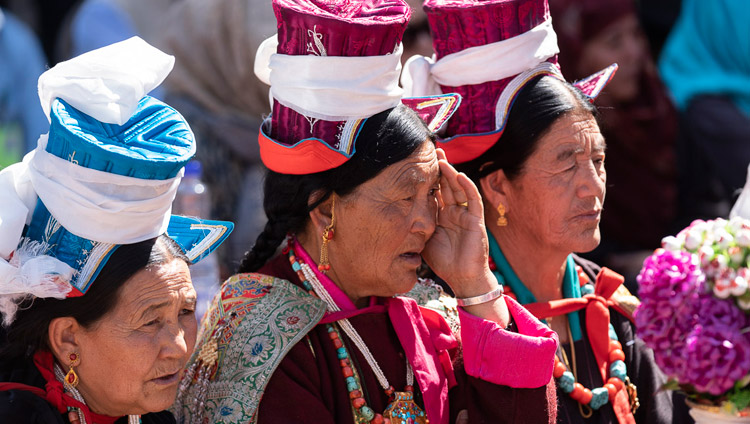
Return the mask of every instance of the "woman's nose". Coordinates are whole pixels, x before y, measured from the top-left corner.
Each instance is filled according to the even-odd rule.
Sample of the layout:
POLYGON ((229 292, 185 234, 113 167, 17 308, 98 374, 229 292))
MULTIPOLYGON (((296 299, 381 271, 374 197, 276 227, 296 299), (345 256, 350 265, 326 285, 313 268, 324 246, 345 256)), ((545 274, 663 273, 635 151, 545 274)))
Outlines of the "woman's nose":
POLYGON ((588 165, 580 169, 577 184, 577 196, 583 198, 594 196, 599 198, 603 197, 606 187, 606 173, 603 164, 599 167, 592 161, 588 161, 588 165))
POLYGON ((414 213, 414 220, 412 226, 412 232, 423 233, 428 238, 430 238, 434 232, 436 227, 437 213, 437 200, 430 196, 425 201, 416 203, 414 213))
POLYGON ((167 358, 178 357, 182 358, 189 353, 188 345, 190 344, 187 339, 189 333, 180 323, 176 322, 175 323, 165 326, 164 331, 165 333, 163 337, 163 346, 161 350, 162 356, 167 358))

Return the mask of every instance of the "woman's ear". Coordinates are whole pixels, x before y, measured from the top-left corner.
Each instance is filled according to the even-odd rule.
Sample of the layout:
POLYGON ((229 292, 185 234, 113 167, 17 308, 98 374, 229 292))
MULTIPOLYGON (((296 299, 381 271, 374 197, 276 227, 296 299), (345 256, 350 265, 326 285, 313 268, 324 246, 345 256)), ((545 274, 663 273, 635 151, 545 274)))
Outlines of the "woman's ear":
POLYGON ((489 209, 496 210, 500 203, 504 206, 506 211, 510 209, 508 198, 510 188, 510 182, 502 169, 499 169, 480 179, 480 187, 483 198, 489 209))
POLYGON ((72 317, 60 317, 52 320, 49 325, 48 330, 48 340, 50 348, 53 354, 57 359, 59 363, 67 365, 70 361, 70 354, 75 353, 81 356, 80 333, 84 328, 72 317))
POLYGON ((333 215, 333 210, 336 194, 332 193, 328 198, 319 204, 312 210, 309 213, 311 224, 316 235, 322 235, 327 226, 331 224, 333 215))

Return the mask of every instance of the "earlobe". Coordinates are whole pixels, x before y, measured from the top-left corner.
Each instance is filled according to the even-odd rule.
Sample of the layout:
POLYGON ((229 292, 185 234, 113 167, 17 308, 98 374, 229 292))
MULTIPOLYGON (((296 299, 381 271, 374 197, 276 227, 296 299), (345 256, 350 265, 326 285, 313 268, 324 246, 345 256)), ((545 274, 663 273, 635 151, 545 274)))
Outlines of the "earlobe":
POLYGON ((68 358, 73 354, 80 355, 81 346, 80 345, 80 332, 82 328, 74 318, 70 317, 60 317, 52 320, 49 325, 48 330, 48 341, 50 349, 59 362, 66 364, 70 362, 68 358))

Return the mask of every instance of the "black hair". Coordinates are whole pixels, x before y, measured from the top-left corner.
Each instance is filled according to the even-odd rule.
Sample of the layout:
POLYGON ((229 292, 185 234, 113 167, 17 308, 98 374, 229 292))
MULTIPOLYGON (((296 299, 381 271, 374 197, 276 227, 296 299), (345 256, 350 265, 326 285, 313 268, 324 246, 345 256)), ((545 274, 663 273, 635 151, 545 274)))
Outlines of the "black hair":
POLYGON ((48 339, 49 325, 53 319, 61 317, 72 317, 85 328, 91 328, 116 305, 125 282, 138 272, 152 265, 164 264, 176 258, 181 259, 189 264, 189 260, 178 245, 166 235, 161 236, 137 243, 118 246, 91 285, 85 295, 61 300, 29 298, 21 302, 14 321, 5 330, 6 341, 0 352, 0 363, 32 355, 39 349, 49 350, 48 339))
POLYGON ((268 171, 264 186, 264 208, 268 221, 251 250, 247 252, 240 265, 238 272, 254 272, 263 266, 273 255, 287 234, 303 230, 309 218, 309 213, 333 193, 342 196, 352 193, 358 186, 373 178, 388 166, 407 158, 425 142, 429 140, 434 142, 434 136, 415 112, 403 105, 398 106, 377 114, 367 119, 356 141, 356 151, 350 159, 339 167, 319 173, 302 175, 291 175, 268 171), (312 195, 317 196, 314 202, 310 202, 312 195))
POLYGON ((463 172, 479 186, 480 179, 501 168, 509 180, 513 180, 520 175, 528 158, 535 152, 539 141, 549 130, 556 121, 566 114, 578 111, 591 114, 593 118, 598 119, 597 109, 579 89, 569 83, 550 76, 539 76, 528 82, 519 92, 510 110, 504 131, 498 141, 489 149, 476 159, 456 166, 459 171, 463 172))

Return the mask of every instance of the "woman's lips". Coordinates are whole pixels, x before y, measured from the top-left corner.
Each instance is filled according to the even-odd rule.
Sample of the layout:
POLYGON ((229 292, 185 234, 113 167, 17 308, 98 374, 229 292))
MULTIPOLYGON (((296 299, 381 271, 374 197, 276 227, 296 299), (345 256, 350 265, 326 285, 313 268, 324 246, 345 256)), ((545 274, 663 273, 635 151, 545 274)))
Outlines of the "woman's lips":
POLYGON ((593 210, 579 214, 574 217, 574 219, 578 219, 586 221, 595 221, 600 219, 601 213, 601 209, 596 209, 598 210, 593 210))
POLYGON ((165 375, 151 380, 153 382, 160 385, 171 385, 175 383, 179 382, 180 377, 180 373, 179 371, 174 373, 165 375))
POLYGON ((422 259, 420 254, 416 252, 407 252, 400 255, 399 254, 399 258, 400 258, 410 265, 417 267, 422 264, 421 263, 422 259))

